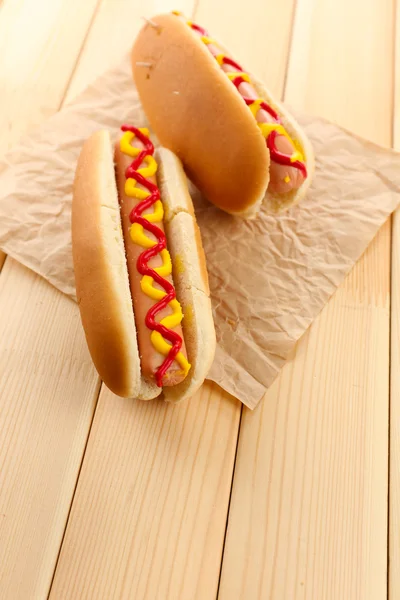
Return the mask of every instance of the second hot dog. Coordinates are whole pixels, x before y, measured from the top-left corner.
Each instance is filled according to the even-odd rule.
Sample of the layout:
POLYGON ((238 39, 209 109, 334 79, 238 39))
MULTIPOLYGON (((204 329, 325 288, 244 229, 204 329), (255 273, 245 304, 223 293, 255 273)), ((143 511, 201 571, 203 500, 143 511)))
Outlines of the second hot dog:
POLYGON ((220 43, 213 39, 204 28, 187 20, 178 13, 155 16, 143 27, 132 49, 132 66, 134 79, 146 114, 161 143, 176 153, 182 161, 188 175, 209 200, 227 212, 246 218, 254 217, 264 204, 269 211, 277 212, 299 202, 305 195, 310 185, 314 169, 314 158, 311 145, 301 128, 289 113, 258 80, 233 59, 220 43))
MULTIPOLYGON (((221 47, 214 39, 210 38, 207 31, 203 28, 187 20, 178 12, 177 16, 185 22, 206 46, 209 51, 217 61, 221 68, 227 75, 248 105, 258 124, 265 124, 280 125, 279 115, 273 109, 260 99, 259 95, 251 82, 249 74, 243 71, 241 66, 221 51, 221 47)), ((269 191, 273 193, 284 194, 300 188, 307 176, 307 169, 305 164, 301 159, 295 167, 290 164, 283 164, 276 159, 276 153, 271 152, 269 191)), ((276 135, 275 146, 279 154, 287 157, 300 156, 292 140, 283 128, 283 132, 276 135)), ((268 131, 265 135, 266 139, 273 130, 268 131)))

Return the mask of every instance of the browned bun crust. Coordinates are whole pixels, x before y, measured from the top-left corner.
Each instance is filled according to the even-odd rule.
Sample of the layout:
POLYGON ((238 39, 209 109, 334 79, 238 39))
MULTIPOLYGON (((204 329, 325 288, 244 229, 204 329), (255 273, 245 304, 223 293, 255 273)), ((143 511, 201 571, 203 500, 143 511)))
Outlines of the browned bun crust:
POLYGON ((73 190, 72 215, 72 245, 77 297, 88 346, 94 363, 99 374, 108 387, 115 393, 123 397, 137 397, 140 390, 140 364, 136 338, 136 330, 129 288, 128 276, 123 242, 110 136, 107 131, 98 131, 85 142, 78 161, 73 190))
POLYGON ((188 358, 191 365, 189 373, 183 382, 175 386, 164 388, 164 396, 167 401, 176 402, 192 396, 202 384, 210 368, 214 358, 216 342, 205 257, 199 228, 194 214, 192 201, 189 194, 185 175, 179 159, 168 149, 160 148, 157 152, 157 158, 159 162, 158 181, 165 212, 164 222, 173 266, 173 274, 177 297, 181 304, 184 316, 182 324, 188 358))
POLYGON ((269 182, 269 153, 264 140, 253 116, 207 49, 182 20, 170 13, 152 18, 159 28, 146 24, 140 32, 132 50, 132 65, 134 78, 146 114, 162 145, 172 150, 183 162, 188 175, 211 202, 228 212, 248 216, 256 213, 260 206, 269 182), (149 69, 139 63, 152 63, 149 69), (227 127, 227 123, 233 123, 234 127, 227 127))
MULTIPOLYGON (((107 387, 120 396, 148 400, 160 395, 161 389, 141 377, 135 322, 130 290, 110 135, 104 130, 91 136, 84 144, 78 162, 74 184, 72 208, 72 243, 77 297, 88 346, 96 368, 107 387)), ((183 383, 164 389, 165 399, 175 402, 192 396, 204 381, 213 360, 215 349, 215 335, 204 253, 185 176, 181 164, 175 155, 165 149, 159 149, 156 159, 159 165, 159 185, 165 212, 165 227, 173 266, 175 289, 184 313, 182 326, 189 360, 192 366, 183 383)))

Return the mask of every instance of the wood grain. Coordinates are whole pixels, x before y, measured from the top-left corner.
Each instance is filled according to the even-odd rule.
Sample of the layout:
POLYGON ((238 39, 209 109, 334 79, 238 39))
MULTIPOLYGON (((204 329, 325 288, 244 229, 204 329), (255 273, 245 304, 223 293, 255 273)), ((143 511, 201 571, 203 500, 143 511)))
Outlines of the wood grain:
POLYGON ((396 18, 394 22, 395 36, 394 44, 395 60, 394 83, 394 92, 393 115, 393 140, 394 148, 398 150, 400 149, 400 112, 399 108, 400 96, 400 0, 395 0, 395 12, 396 18))
MULTIPOLYGON (((386 529, 390 234, 386 226, 300 344, 295 355, 256 412, 244 411, 220 592, 222 598, 372 598, 383 598, 386 590, 386 529)), ((52 590, 51 598, 215 598, 239 418, 239 404, 214 386, 206 385, 192 403, 176 407, 125 402, 102 390, 52 590)), ((86 350, 76 306, 31 273, 8 258, 0 278, 0 431, 0 598, 44 598, 48 590, 95 405, 99 384, 86 350)), ((287 89, 288 102, 318 112, 382 143, 389 143, 391 104, 391 4, 390 0, 316 1, 299 0, 287 89)), ((0 66, 0 80, 9 82, 2 103, 4 123, 0 148, 6 147, 56 109, 63 96, 95 3, 14 0, 0 8, 0 48, 8 47, 0 66), (21 32, 30 52, 10 38, 21 32), (35 24, 48 4, 45 23, 35 24), (9 69, 20 66, 21 79, 9 69)), ((293 2, 227 2, 216 11, 212 0, 199 0, 195 18, 222 39, 279 93, 283 90, 293 2)), ((139 6, 127 0, 103 1, 66 97, 70 99, 129 47, 128 36, 137 30, 139 6)), ((398 480, 392 475, 398 461, 398 425, 392 420, 391 553, 391 598, 398 597, 398 480)), ((399 384, 394 368, 398 363, 398 326, 392 338, 392 413, 399 384)), ((398 225, 394 224, 393 281, 398 280, 398 225)), ((146 3, 145 14, 171 9, 165 2, 146 3)))
MULTIPOLYGON (((390 423, 390 460, 389 517, 389 596, 390 600, 394 600, 400 596, 400 472, 399 468, 400 462, 400 408, 399 404, 400 394, 400 295, 399 291, 400 279, 400 214, 398 210, 393 216, 392 267, 391 321, 391 348, 390 423)), ((400 145, 397 141, 397 149, 400 145)))
POLYGON ((312 113, 322 115, 378 143, 390 144, 392 127, 393 53, 393 1, 366 0, 342 1, 333 3, 326 0, 299 0, 293 32, 293 42, 288 71, 285 98, 289 102, 312 113))
MULTIPOLYGON (((45 0, 13 0, 0 6, 0 19, 1 93, 0 129, 3 133, 0 137, 0 153, 5 152, 28 131, 34 128, 58 109, 79 53, 93 14, 99 0, 88 0, 82 4, 79 0, 49 2, 45 0)), ((0 271, 6 255, 0 251, 0 271)))
MULTIPOLYGON (((1 381, 0 396, 0 410, 7 409, 2 415, 0 432, 11 432, 5 440, 1 435, 1 450, 6 458, 2 472, 0 512, 8 518, 0 526, 0 545, 7 550, 7 560, 0 565, 0 597, 5 600, 31 597, 40 598, 46 596, 53 573, 99 390, 99 382, 87 353, 77 307, 40 279, 40 286, 35 276, 12 261, 7 262, 0 279, 0 285, 9 306, 18 306, 21 294, 29 295, 29 300, 20 311, 12 313, 13 321, 1 343, 8 352, 13 346, 12 331, 29 332, 38 319, 42 326, 34 329, 34 335, 20 335, 18 349, 20 359, 2 363, 8 376, 1 381), (29 402, 32 407, 28 433, 36 443, 33 453, 31 445, 23 445, 19 431, 26 432, 24 410, 29 402), (40 368, 25 369, 24 360, 32 351, 33 339, 35 356, 49 358, 40 362, 40 368), (60 438, 51 435, 51 425, 59 419, 65 430, 60 438), (72 401, 78 403, 82 411, 71 410, 65 419, 65 411, 72 401), (64 375, 57 387, 54 382, 56 364, 64 375), (14 387, 18 392, 13 399, 9 396, 14 387), (20 388, 21 372, 24 376, 24 385, 20 388), (15 406, 11 413, 8 409, 12 402, 15 406)), ((25 59, 27 52, 38 60, 29 64, 36 70, 25 74, 24 85, 9 86, 8 94, 2 97, 2 114, 12 117, 20 104, 18 130, 10 130, 10 141, 58 107, 62 100, 86 33, 85 27, 90 25, 89 3, 58 1, 49 10, 47 19, 48 31, 40 24, 41 35, 32 27, 26 31, 24 49, 17 45, 7 47, 7 60, 12 64, 15 51, 15 64, 25 59), (25 101, 29 94, 30 103, 25 101)), ((0 31, 12 37, 25 30, 21 25, 32 19, 32 2, 20 2, 7 12, 0 12, 0 31)), ((43 11, 43 1, 34 3, 39 16, 43 11)), ((5 309, 0 318, 0 323, 10 323, 5 309)), ((114 61, 119 57, 119 49, 115 44, 114 61)))
MULTIPOLYGON (((9 258, 3 267, 0 278, 0 355, 0 597, 5 600, 44 598, 48 593, 98 394, 99 383, 90 360, 80 325, 76 306, 38 277, 9 258)), ((93 0, 83 4, 77 0, 37 1, 20 1, 3 4, 0 13, 0 78, 2 85, 0 120, 2 127, 0 149, 4 150, 26 131, 58 109, 80 50, 96 4, 93 0)))
MULTIPOLYGON (((179 597, 215 597, 218 581, 241 406, 217 387, 207 384, 191 402, 178 407, 171 407, 159 402, 144 404, 120 400, 104 388, 100 397, 93 428, 51 594, 54 598, 81 597, 105 598, 122 597, 174 598, 179 597), (110 485, 110 472, 115 474, 114 483, 110 485)), ((96 50, 103 42, 104 19, 109 23, 112 4, 100 11, 85 50, 94 59, 89 63, 83 54, 77 77, 84 78, 79 70, 95 64, 96 50)), ((121 20, 121 10, 114 14, 112 21, 120 34, 124 25, 121 20)))
POLYGON ((98 393, 98 385, 79 323, 75 304, 42 280, 8 257, 1 276, 0 293, 0 372, 1 390, 0 415, 0 597, 5 600, 45 598, 48 592, 62 536, 98 393))
POLYGON ((104 0, 101 5, 94 25, 90 30, 84 51, 80 57, 78 66, 68 89, 66 98, 67 102, 81 92, 90 82, 123 59, 124 55, 128 53, 138 32, 145 22, 145 18, 149 18, 155 14, 175 10, 179 10, 190 15, 194 0, 152 0, 145 3, 131 2, 124 0, 104 0))
POLYGON ((47 0, 14 0, 1 6, 0 19, 1 92, 0 129, 2 133, 0 140, 0 153, 4 151, 17 141, 29 130, 37 126, 59 108, 73 69, 78 57, 87 31, 99 0, 87 0, 83 3, 79 0, 55 0, 51 2, 47 0))
MULTIPOLYGON (((244 408, 241 427, 219 596, 223 600, 266 598, 284 600, 323 598, 378 599, 386 597, 387 555, 388 414, 390 245, 390 227, 386 225, 347 279, 298 345, 294 356, 254 413, 244 408)), ((291 104, 317 112, 380 142, 390 144, 392 101, 392 2, 376 0, 357 1, 299 0, 288 74, 286 100, 291 104)))
POLYGON ((230 398, 214 385, 208 384, 188 403, 174 407, 158 401, 147 404, 119 399, 104 389, 101 395, 82 470, 50 598, 58 599, 69 598, 214 598, 219 574, 239 416, 238 402, 230 398))
MULTIPOLYGON (((390 460, 389 469, 390 475, 389 498, 389 599, 394 600, 400 596, 400 288, 400 209, 393 214, 392 241, 391 301, 391 359, 390 382, 390 460)), ((394 137, 393 142, 395 149, 400 150, 400 9, 400 1, 396 1, 395 75, 394 108, 394 137)))
POLYGON ((278 3, 271 0, 251 0, 244 2, 240 0, 224 0, 225 9, 216 10, 214 0, 200 0, 196 6, 195 21, 207 28, 210 34, 223 42, 240 64, 246 67, 267 82, 269 89, 275 93, 281 95, 285 79, 292 29, 292 22, 294 14, 295 0, 285 0, 278 3), (273 61, 269 51, 273 47, 273 61))
MULTIPOLYGON (((202 600, 216 597, 240 414, 240 404, 208 383, 190 403, 175 407, 167 407, 160 403, 142 405, 120 401, 104 389, 101 393, 89 442, 54 580, 50 598, 144 598, 155 599, 198 598, 202 600)), ((200 1, 195 18, 213 31, 212 26, 222 24, 223 20, 211 2, 204 5, 200 1)), ((287 4, 275 11, 284 28, 276 49, 277 56, 286 56, 291 20, 280 16, 287 13, 287 4)), ((240 18, 250 8, 243 5, 230 24, 238 36, 244 25, 240 18)), ((270 16, 273 2, 261 3, 253 0, 250 9, 270 16)), ((262 19, 257 24, 260 36, 275 28, 272 21, 262 19)), ((102 43, 102 36, 95 33, 96 23, 91 36, 95 44, 102 43)), ((275 86, 283 86, 283 76, 281 72, 275 86)), ((246 28, 254 28, 255 20, 247 21, 246 28)), ((96 56, 95 50, 89 50, 90 39, 85 50, 96 56)))

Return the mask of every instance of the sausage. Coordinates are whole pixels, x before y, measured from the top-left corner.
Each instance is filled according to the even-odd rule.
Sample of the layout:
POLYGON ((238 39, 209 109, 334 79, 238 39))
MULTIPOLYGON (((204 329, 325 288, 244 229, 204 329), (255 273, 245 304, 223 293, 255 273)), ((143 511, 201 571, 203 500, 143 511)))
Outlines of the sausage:
MULTIPOLYGON (((283 194, 297 189, 301 186, 305 179, 304 173, 298 169, 294 167, 283 165, 271 160, 270 167, 270 180, 268 190, 273 193, 283 194)), ((287 155, 291 156, 296 150, 291 141, 283 135, 278 134, 275 143, 277 150, 287 155)), ((242 97, 246 98, 257 99, 259 95, 250 83, 244 82, 238 86, 238 90, 242 97)), ((265 110, 259 109, 255 116, 257 123, 276 123, 277 121, 265 110)), ((211 42, 206 44, 208 49, 214 57, 221 55, 221 48, 211 42)), ((229 64, 222 64, 221 68, 225 73, 239 72, 240 70, 234 66, 229 64)), ((192 27, 192 31, 200 37, 203 37, 205 31, 200 28, 192 27)))
MULTIPOLYGON (((154 380, 156 370, 163 363, 165 356, 156 351, 151 340, 151 331, 146 325, 145 319, 148 312, 154 305, 156 301, 144 293, 141 288, 141 281, 142 277, 137 268, 137 261, 144 248, 140 246, 131 239, 130 231, 131 227, 130 214, 133 208, 141 201, 125 193, 126 171, 133 161, 132 157, 122 152, 119 139, 115 145, 114 155, 117 186, 121 211, 121 218, 131 293, 135 318, 142 374, 147 379, 154 380)), ((186 375, 175 359, 163 378, 163 386, 171 386, 180 383, 186 375)), ((172 329, 183 339, 181 351, 186 359, 187 355, 181 324, 172 329)), ((148 262, 149 267, 154 268, 160 267, 163 262, 159 253, 148 262)), ((157 313, 156 320, 158 323, 172 312, 169 306, 157 313)), ((145 147, 138 138, 134 137, 130 145, 141 150, 145 147)), ((156 175, 146 177, 154 184, 157 185, 156 175)), ((146 231, 146 236, 154 240, 157 238, 151 233, 146 231)), ((168 275, 164 278, 173 285, 172 275, 168 275)), ((164 232, 164 227, 162 221, 155 224, 164 232)), ((153 208, 144 211, 143 215, 153 212, 153 208)), ((153 282, 153 286, 157 289, 162 289, 157 283, 153 282)), ((137 183, 139 189, 145 189, 141 184, 137 183)), ((143 161, 139 168, 146 166, 143 161)))

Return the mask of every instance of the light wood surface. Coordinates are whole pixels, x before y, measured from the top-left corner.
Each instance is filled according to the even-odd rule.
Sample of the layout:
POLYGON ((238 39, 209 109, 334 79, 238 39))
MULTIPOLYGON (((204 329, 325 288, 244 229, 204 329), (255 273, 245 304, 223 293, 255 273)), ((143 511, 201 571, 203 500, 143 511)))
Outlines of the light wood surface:
POLYGON ((98 385, 79 323, 76 306, 38 277, 8 258, 0 279, 0 338, 0 379, 1 383, 0 426, 1 437, 0 454, 0 599, 46 598, 52 577, 81 462, 98 392, 98 385))
POLYGON ((34 128, 59 109, 96 8, 98 0, 68 0, 17 0, 0 4, 1 101, 2 107, 0 114, 0 152, 4 151, 23 136, 26 131, 34 128))
MULTIPOLYGON (((98 0, 87 0, 83 3, 78 0, 67 2, 63 0, 48 1, 26 0, 15 0, 11 2, 0 3, 0 31, 1 81, 0 142, 0 153, 4 152, 23 136, 26 131, 33 129, 59 109, 64 95, 68 87, 69 80, 80 52, 96 8, 98 0)), ((0 271, 5 259, 4 253, 0 251, 0 271)))
MULTIPOLYGON (((385 597, 387 569, 387 505, 390 228, 386 225, 346 281, 298 345, 295 355, 254 413, 244 408, 241 428, 221 580, 220 599, 236 599, 355 598, 376 600, 385 597)), ((319 113, 380 142, 390 144, 392 72, 390 25, 392 2, 353 2, 321 0, 299 0, 291 52, 294 63, 289 66, 285 99, 290 103, 319 113), (365 96, 372 79, 378 91, 365 96), (353 55, 357 65, 347 57, 353 55)))
MULTIPOLYGON (((104 390, 100 396, 95 425, 99 415, 99 434, 91 436, 52 589, 51 598, 91 597, 200 598, 214 598, 217 591, 239 421, 239 405, 234 403, 224 394, 218 402, 218 410, 212 418, 213 426, 197 415, 201 406, 201 413, 215 410, 215 393, 207 384, 200 396, 187 406, 177 407, 172 414, 172 427, 178 430, 174 437, 181 437, 181 420, 189 430, 189 438, 179 445, 179 456, 172 455, 172 460, 185 461, 183 471, 171 476, 168 471, 174 465, 167 463, 166 477, 160 477, 158 462, 165 459, 165 446, 150 437, 143 442, 146 463, 151 464, 155 479, 148 482, 149 472, 142 473, 141 454, 136 466, 130 461, 129 471, 118 475, 119 485, 110 485, 104 493, 99 493, 115 466, 99 459, 104 453, 105 431, 112 430, 112 443, 108 451, 111 458, 130 454, 135 431, 126 437, 127 410, 133 419, 138 409, 135 405, 118 414, 110 394, 104 390), (206 472, 197 466, 198 455, 206 459, 206 472), (113 422, 106 406, 113 405, 113 422), (200 447, 193 441, 198 438, 202 443, 200 447), (98 488, 93 488, 93 480, 98 482, 98 488), (121 498, 126 509, 120 508, 121 498), (82 535, 84 525, 87 533, 82 535)), ((282 26, 286 23, 287 35, 277 40, 277 55, 287 55, 291 19, 282 19, 282 26)), ((154 407, 150 404, 140 408, 148 430, 154 419, 154 407)), ((209 18, 203 20, 205 26, 214 32, 214 12, 208 11, 209 18)), ((171 427, 170 419, 165 419, 160 433, 164 439, 171 427)), ((237 20, 236 31, 238 37, 244 23, 237 20)), ((259 34, 266 33, 264 19, 260 24, 259 34)), ((93 43, 102 43, 101 37, 93 33, 93 43)), ((281 73, 277 86, 282 85, 284 77, 281 73)), ((96 53, 87 46, 87 52, 96 53)), ((250 20, 247 27, 255 26, 250 20)), ((222 18, 215 25, 223 24, 222 18)))
POLYGON ((121 61, 122 57, 130 51, 134 39, 138 32, 145 22, 145 18, 149 18, 153 15, 162 12, 167 12, 173 10, 179 10, 190 16, 194 6, 194 0, 150 0, 144 3, 127 0, 102 0, 92 26, 89 32, 67 92, 66 100, 67 102, 84 90, 86 86, 105 71, 121 61))
MULTIPOLYGON (((390 372, 391 376, 390 393, 390 456, 389 519, 389 586, 390 598, 394 599, 400 597, 400 316, 400 292, 399 288, 400 274, 400 214, 398 210, 393 217, 392 275, 391 314, 391 367, 390 372)), ((395 137, 396 148, 400 148, 400 141, 395 137)))
POLYGON ((174 407, 161 402, 147 403, 127 403, 103 389, 100 399, 50 598, 214 598, 217 591, 239 418, 238 403, 214 386, 205 385, 190 403, 174 407))
MULTIPOLYGON (((0 597, 6 599, 45 598, 50 586, 98 394, 99 383, 90 360, 79 321, 78 307, 31 272, 8 258, 0 276, 1 386, 0 425, 0 597)), ((5 149, 28 130, 33 128, 59 108, 97 4, 91 0, 82 5, 78 0, 59 0, 53 3, 45 1, 12 2, 2 5, 0 12, 1 81, 7 82, 2 89, 0 119, 2 125, 1 150, 5 149)))
MULTIPOLYGON (((400 209, 393 216, 392 245, 391 296, 391 350, 390 373, 390 456, 389 470, 390 474, 389 499, 389 575, 388 582, 389 598, 394 599, 400 597, 400 285, 400 209)), ((397 33, 395 42, 395 67, 394 74, 395 78, 394 113, 394 127, 393 144, 395 149, 400 151, 400 18, 400 0, 396 1, 396 29, 397 33)))
MULTIPOLYGON (((95 423, 100 434, 91 436, 52 589, 51 598, 87 597, 92 598, 126 597, 171 598, 214 597, 217 591, 240 414, 239 403, 208 383, 191 403, 173 409, 156 403, 140 405, 125 403, 103 389, 100 396, 95 423), (107 481, 118 465, 104 461, 105 450, 111 461, 121 462, 121 456, 131 456, 124 473, 118 470, 116 485, 107 486, 107 481), (126 436, 127 421, 132 421, 133 430, 126 436), (83 523, 87 528, 87 534, 81 536, 83 523), (151 469, 143 469, 143 457, 151 469), (96 492, 93 487, 93 477, 99 486, 96 492), (119 509, 121 500, 125 510, 119 509)), ((94 58, 103 44, 104 21, 113 23, 118 35, 129 37, 130 28, 126 28, 126 10, 116 9, 113 2, 105 2, 89 38, 75 77, 84 79, 79 69, 90 68, 93 62, 85 59, 86 53, 94 58)), ((184 11, 190 18, 192 10, 188 2, 184 11)), ((119 48, 126 51, 126 41, 119 48)), ((111 37, 118 37, 112 30, 111 37)), ((127 1, 127 9, 132 5, 127 1)))
MULTIPOLYGON (((379 600, 386 597, 388 575, 390 599, 400 597, 399 406, 399 248, 399 216, 395 216, 392 239, 389 222, 299 344, 293 356, 256 411, 242 410, 238 402, 208 383, 190 403, 175 407, 122 401, 101 387, 86 348, 76 305, 9 257, 0 272, 0 600, 148 598, 152 600, 225 599, 379 600), (390 367, 391 414, 390 427, 390 486, 388 476, 389 442, 389 372, 390 367), (388 492, 390 488, 390 519, 388 524, 388 492)), ((14 0, 0 4, 1 152, 61 107, 127 51, 145 16, 177 7, 206 27, 291 104, 325 116, 382 144, 390 145, 392 128, 399 147, 399 112, 392 96, 400 97, 399 59, 394 82, 394 8, 392 0, 284 0, 221 0, 217 10, 212 0, 151 1, 145 4, 128 0, 14 0)), ((400 33, 396 34, 398 57, 400 53, 400 33)))

